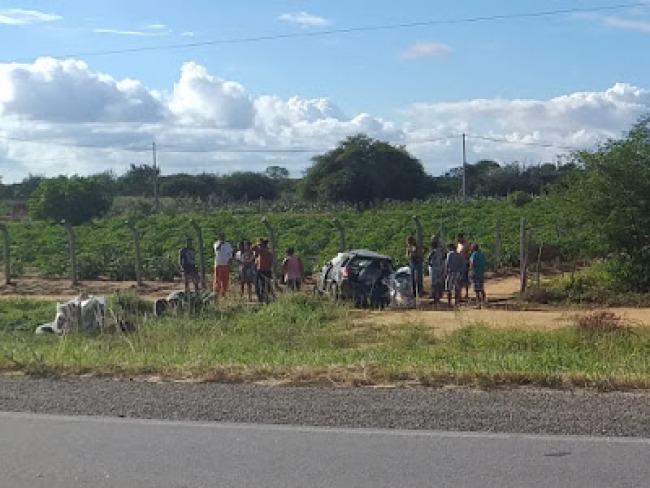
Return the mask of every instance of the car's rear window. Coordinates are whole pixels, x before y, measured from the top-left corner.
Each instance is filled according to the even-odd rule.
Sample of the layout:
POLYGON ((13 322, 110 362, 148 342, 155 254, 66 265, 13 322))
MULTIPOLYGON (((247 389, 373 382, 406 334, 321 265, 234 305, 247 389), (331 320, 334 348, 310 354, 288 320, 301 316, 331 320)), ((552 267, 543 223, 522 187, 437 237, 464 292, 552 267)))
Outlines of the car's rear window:
POLYGON ((359 257, 355 257, 349 262, 348 266, 354 270, 354 271, 358 272, 371 266, 375 266, 380 269, 382 263, 387 263, 388 269, 392 271, 393 269, 392 263, 388 260, 384 259, 373 258, 359 257))

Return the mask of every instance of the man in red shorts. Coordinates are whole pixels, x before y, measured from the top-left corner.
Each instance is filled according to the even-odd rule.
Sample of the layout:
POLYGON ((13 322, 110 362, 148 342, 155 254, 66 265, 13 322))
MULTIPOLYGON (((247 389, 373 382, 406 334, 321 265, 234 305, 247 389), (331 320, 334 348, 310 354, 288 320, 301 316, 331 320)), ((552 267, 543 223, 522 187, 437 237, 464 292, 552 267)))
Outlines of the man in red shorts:
POLYGON ((225 238, 224 234, 220 233, 217 240, 214 245, 215 256, 214 275, 214 288, 215 296, 225 297, 229 287, 230 269, 233 258, 233 250, 232 246, 225 238))

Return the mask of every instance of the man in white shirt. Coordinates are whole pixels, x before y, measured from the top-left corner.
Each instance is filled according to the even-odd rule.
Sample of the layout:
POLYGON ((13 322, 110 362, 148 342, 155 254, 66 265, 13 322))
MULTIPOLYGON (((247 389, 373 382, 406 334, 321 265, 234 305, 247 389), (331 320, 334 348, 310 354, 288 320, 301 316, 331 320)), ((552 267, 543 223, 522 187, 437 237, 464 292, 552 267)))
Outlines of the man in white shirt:
POLYGON ((230 269, 233 257, 233 249, 231 244, 225 239, 225 235, 222 233, 218 233, 218 239, 214 245, 215 256, 214 275, 214 289, 215 295, 225 297, 229 287, 230 269))

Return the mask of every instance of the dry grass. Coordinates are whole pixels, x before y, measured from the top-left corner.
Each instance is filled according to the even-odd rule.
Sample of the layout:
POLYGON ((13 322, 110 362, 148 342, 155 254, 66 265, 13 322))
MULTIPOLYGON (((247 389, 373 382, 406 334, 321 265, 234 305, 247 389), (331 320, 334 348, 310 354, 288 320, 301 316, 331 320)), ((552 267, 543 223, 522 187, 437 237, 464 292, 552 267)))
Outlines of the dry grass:
POLYGON ((575 324, 579 330, 587 332, 609 332, 614 331, 627 330, 635 326, 641 325, 625 317, 620 316, 609 310, 596 310, 574 316, 575 324))

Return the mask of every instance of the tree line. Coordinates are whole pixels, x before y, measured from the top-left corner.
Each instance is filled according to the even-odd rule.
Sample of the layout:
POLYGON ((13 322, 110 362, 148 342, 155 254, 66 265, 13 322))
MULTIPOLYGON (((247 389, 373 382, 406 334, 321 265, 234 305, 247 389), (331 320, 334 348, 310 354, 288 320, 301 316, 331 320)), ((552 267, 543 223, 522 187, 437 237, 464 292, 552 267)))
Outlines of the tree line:
MULTIPOLYGON (((65 219, 77 222, 100 216, 107 212, 116 196, 154 197, 154 181, 157 181, 159 197, 191 198, 215 204, 254 201, 261 198, 267 201, 282 199, 327 203, 348 203, 364 209, 376 202, 388 200, 401 201, 434 197, 459 197, 461 192, 463 167, 455 168, 439 176, 427 174, 421 162, 408 153, 407 149, 359 134, 345 139, 335 149, 312 158, 312 163, 302 177, 292 178, 288 170, 281 166, 269 166, 264 172, 240 171, 225 175, 205 173, 161 175, 159 169, 147 164, 139 165, 132 164, 126 173, 119 175, 107 172, 86 177, 79 176, 48 178, 32 175, 15 184, 0 184, 0 201, 29 201, 30 216, 40 219, 65 219)), ((559 183, 575 164, 556 165, 549 163, 524 167, 516 163, 502 165, 492 160, 481 160, 466 166, 466 189, 468 197, 503 197, 517 191, 532 195, 542 195, 550 186, 559 183)))

